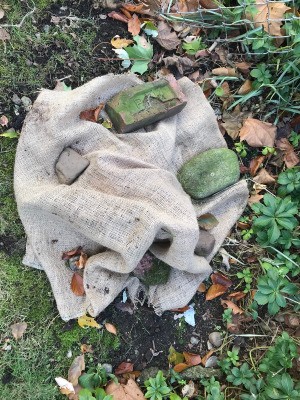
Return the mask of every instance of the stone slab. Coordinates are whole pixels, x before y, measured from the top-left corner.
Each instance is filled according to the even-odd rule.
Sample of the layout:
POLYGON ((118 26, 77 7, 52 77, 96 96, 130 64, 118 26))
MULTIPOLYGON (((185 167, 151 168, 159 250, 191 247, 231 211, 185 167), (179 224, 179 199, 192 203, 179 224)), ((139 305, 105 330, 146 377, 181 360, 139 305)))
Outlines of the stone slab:
POLYGON ((91 163, 71 148, 66 148, 60 155, 56 164, 56 172, 58 177, 59 183, 69 185, 73 183, 83 172, 89 165, 91 163))
POLYGON ((215 240, 214 236, 210 233, 204 230, 200 230, 200 235, 196 247, 194 251, 198 256, 202 256, 205 257, 209 255, 213 249, 215 244, 215 240))
POLYGON ((175 80, 170 83, 167 79, 160 79, 156 81, 140 84, 123 91, 117 94, 106 103, 105 110, 110 118, 115 129, 119 133, 127 133, 141 128, 165 118, 170 117, 180 112, 185 106, 187 101, 184 95, 180 90, 175 80))

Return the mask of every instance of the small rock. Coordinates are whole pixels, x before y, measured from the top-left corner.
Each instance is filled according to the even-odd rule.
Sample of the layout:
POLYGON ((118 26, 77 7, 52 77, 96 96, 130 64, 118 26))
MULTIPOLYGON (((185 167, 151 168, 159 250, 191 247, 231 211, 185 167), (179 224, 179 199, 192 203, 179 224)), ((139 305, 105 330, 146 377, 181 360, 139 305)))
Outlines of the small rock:
POLYGON ((21 99, 21 101, 23 105, 25 110, 28 111, 30 110, 32 106, 32 102, 30 98, 25 96, 24 95, 21 99))
POLYGON ((105 363, 103 364, 102 365, 102 366, 105 370, 107 373, 107 374, 111 374, 113 369, 111 364, 105 363))
POLYGON ((192 336, 190 339, 190 343, 193 345, 197 345, 198 344, 200 340, 197 338, 192 336))
POLYGON ((205 257, 209 255, 213 249, 215 244, 215 240, 214 236, 210 233, 206 231, 202 230, 200 230, 200 232, 199 239, 194 252, 199 256, 205 257))
POLYGON ((222 344, 222 340, 223 342, 222 336, 220 332, 212 332, 211 334, 210 332, 209 339, 210 343, 216 348, 220 347, 222 344))
POLYGON ((205 368, 212 368, 217 366, 218 364, 218 358, 216 356, 212 356, 209 358, 208 359, 205 364, 205 368))
POLYGON ((20 105, 22 103, 20 98, 17 94, 13 94, 12 99, 12 100, 16 105, 20 105))
POLYGON ((60 183, 68 185, 72 184, 78 177, 88 166, 91 163, 71 148, 66 148, 61 154, 56 164, 56 172, 60 183))
POLYGON ((217 149, 211 149, 197 155, 185 163, 178 172, 178 179, 186 193, 188 193, 193 199, 203 199, 216 193, 237 182, 240 175, 239 164, 237 156, 232 150, 225 148, 219 148, 217 149))
POLYGON ((138 85, 122 91, 109 100, 106 104, 105 109, 111 120, 115 129, 119 133, 125 133, 130 132, 154 123, 164 118, 170 117, 180 112, 185 107, 186 103, 184 96, 175 82, 171 84, 165 79, 160 79, 153 82, 149 82, 138 85))

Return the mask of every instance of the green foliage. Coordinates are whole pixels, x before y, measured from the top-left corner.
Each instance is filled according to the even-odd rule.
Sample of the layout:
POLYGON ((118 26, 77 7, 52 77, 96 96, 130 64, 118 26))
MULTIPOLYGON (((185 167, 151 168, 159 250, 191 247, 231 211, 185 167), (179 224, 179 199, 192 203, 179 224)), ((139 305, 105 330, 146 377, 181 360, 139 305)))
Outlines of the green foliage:
POLYGON ((292 145, 296 148, 299 146, 300 142, 300 134, 298 134, 294 131, 291 131, 290 135, 289 136, 289 140, 292 145))
POLYGON ((221 386, 219 382, 214 378, 216 377, 211 377, 209 381, 204 379, 200 381, 205 388, 206 396, 204 397, 201 396, 200 399, 215 400, 224 400, 225 398, 224 394, 221 391, 221 386))
POLYGON ((238 278, 243 280, 245 283, 245 287, 243 291, 246 293, 247 293, 251 290, 251 286, 253 279, 253 274, 250 268, 246 268, 236 274, 238 278))
POLYGON ((292 367, 292 362, 295 357, 297 357, 297 348, 293 340, 289 336, 286 332, 283 332, 281 336, 276 339, 274 346, 270 347, 266 353, 259 366, 259 371, 269 374, 276 373, 279 371, 286 371, 292 367))
POLYGON ((296 167, 288 169, 285 171, 280 173, 278 177, 277 183, 279 184, 278 192, 277 192, 279 196, 283 198, 284 197, 288 195, 291 195, 292 200, 295 201, 300 201, 300 167, 296 167))
POLYGON ((297 205, 291 201, 291 197, 288 196, 283 199, 275 197, 268 193, 264 197, 264 204, 260 203, 256 203, 252 205, 252 208, 259 216, 254 219, 252 227, 257 236, 257 240, 260 245, 265 246, 275 244, 279 238, 283 230, 287 230, 291 231, 299 224, 295 216, 298 212, 297 205))
POLYGON ((262 154, 267 156, 268 155, 275 155, 277 154, 274 147, 270 147, 267 146, 263 147, 262 152, 262 154))
POLYGON ((99 387, 105 386, 108 382, 109 379, 115 379, 115 376, 112 374, 108 374, 104 367, 101 366, 101 364, 98 364, 97 367, 93 367, 88 370, 87 373, 82 374, 79 378, 79 383, 82 388, 90 390, 93 390, 99 387))
POLYGON ((222 318, 224 323, 231 323, 232 321, 232 309, 230 308, 228 308, 223 311, 222 318))
POLYGON ((195 55, 199 50, 207 48, 205 47, 207 46, 202 43, 202 38, 200 37, 196 37, 190 42, 184 42, 182 45, 183 50, 185 50, 187 54, 191 55, 195 55))
POLYGON ((249 369, 249 367, 247 363, 243 363, 240 368, 234 367, 232 368, 231 373, 232 374, 227 375, 227 381, 233 383, 233 385, 238 386, 242 385, 247 389, 251 386, 251 381, 254 376, 253 372, 249 369))
POLYGON ((288 250, 285 250, 281 253, 277 253, 275 258, 272 260, 272 264, 277 266, 280 275, 284 275, 291 274, 292 277, 297 277, 300 273, 300 258, 299 254, 295 253, 291 254, 288 250))
POLYGON ((294 295, 297 291, 297 287, 295 284, 291 283, 284 277, 279 275, 278 270, 274 267, 269 264, 265 275, 258 278, 257 291, 255 295, 254 300, 260 305, 268 305, 268 311, 270 315, 274 315, 278 312, 280 308, 284 308, 286 305, 286 300, 285 295, 294 295))
POLYGON ((269 70, 266 64, 262 63, 261 64, 257 64, 256 68, 253 69, 250 73, 251 76, 255 78, 254 85, 254 87, 260 86, 262 84, 269 84, 271 81, 272 75, 269 70))
POLYGON ((245 229, 241 231, 241 235, 244 241, 245 239, 246 241, 252 238, 254 232, 253 229, 245 229))
POLYGON ((247 147, 245 143, 243 142, 238 142, 234 144, 236 152, 243 158, 247 156, 247 147))
POLYGON ((291 377, 288 373, 282 373, 284 374, 279 374, 272 377, 269 376, 267 379, 266 386, 262 394, 262 400, 280 400, 284 399, 289 400, 299 400, 300 396, 300 390, 295 388, 295 385, 291 377))
POLYGON ((166 378, 163 375, 162 371, 158 371, 158 372, 155 378, 149 378, 151 379, 145 381, 145 385, 147 390, 145 397, 150 399, 151 400, 161 400, 168 395, 171 391, 166 382, 166 378))

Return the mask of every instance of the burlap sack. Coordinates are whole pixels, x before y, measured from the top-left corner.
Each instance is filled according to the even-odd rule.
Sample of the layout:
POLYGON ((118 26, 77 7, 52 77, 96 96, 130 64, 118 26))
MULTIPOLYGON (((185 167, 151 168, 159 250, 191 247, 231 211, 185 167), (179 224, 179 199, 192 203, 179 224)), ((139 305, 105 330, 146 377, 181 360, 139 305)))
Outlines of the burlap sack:
POLYGON ((126 134, 114 134, 100 124, 79 119, 80 111, 96 107, 118 92, 141 82, 136 76, 130 74, 117 76, 109 75, 94 79, 81 87, 67 92, 42 90, 26 118, 18 146, 15 167, 15 190, 19 213, 27 234, 27 248, 23 264, 44 270, 51 284, 61 317, 66 320, 83 315, 87 311, 94 317, 108 306, 126 286, 130 297, 134 300, 141 286, 137 278, 129 275, 149 248, 152 253, 173 267, 168 284, 154 286, 146 293, 150 302, 158 313, 186 305, 194 294, 200 282, 209 276, 211 269, 209 261, 216 252, 246 204, 248 194, 245 181, 241 181, 226 190, 200 202, 192 202, 176 179, 176 173, 183 163, 196 154, 211 148, 226 147, 225 141, 219 131, 214 113, 199 87, 185 77, 178 82, 188 99, 187 106, 178 115, 160 122, 153 127, 126 134), (71 147, 89 160, 90 164, 83 174, 70 186, 59 184, 55 171, 56 161, 65 147, 71 147), (81 245, 90 256, 84 272, 85 297, 75 296, 70 289, 71 273, 62 260, 62 253, 81 245), (194 255, 194 249, 199 237, 199 233, 196 216, 207 212, 213 213, 220 222, 212 231, 216 239, 215 248, 207 259, 194 255), (161 237, 167 231, 172 237, 171 245, 166 248, 153 243, 156 237, 161 237))

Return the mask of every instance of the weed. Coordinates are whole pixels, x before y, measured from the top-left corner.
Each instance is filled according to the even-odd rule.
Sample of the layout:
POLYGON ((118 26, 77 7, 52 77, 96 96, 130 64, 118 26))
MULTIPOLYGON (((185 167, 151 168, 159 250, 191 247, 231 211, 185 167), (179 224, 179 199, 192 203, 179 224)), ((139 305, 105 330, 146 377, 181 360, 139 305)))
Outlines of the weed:
POLYGON ((262 154, 267 156, 268 155, 275 155, 277 154, 275 149, 276 148, 272 147, 265 146, 264 148, 263 146, 262 153, 262 154))
POLYGON ((300 134, 296 133, 295 131, 291 131, 291 132, 289 136, 289 140, 294 147, 297 148, 299 146, 300 142, 300 134))
POLYGON ((168 395, 171 391, 166 382, 166 378, 163 375, 162 371, 158 371, 158 372, 155 378, 151 378, 145 381, 146 392, 145 397, 150 399, 151 400, 161 400, 168 395))
POLYGON ((234 144, 236 152, 243 158, 247 156, 247 147, 245 143, 241 142, 238 142, 234 144))
POLYGON ((246 293, 247 293, 251 290, 251 286, 253 279, 253 274, 250 268, 245 268, 240 272, 236 273, 237 277, 245 282, 245 287, 243 291, 246 293))
POLYGON ((284 197, 291 194, 292 200, 296 202, 300 200, 300 167, 295 167, 293 168, 288 169, 285 171, 280 173, 277 181, 279 185, 278 192, 277 192, 279 196, 283 198, 284 197))

